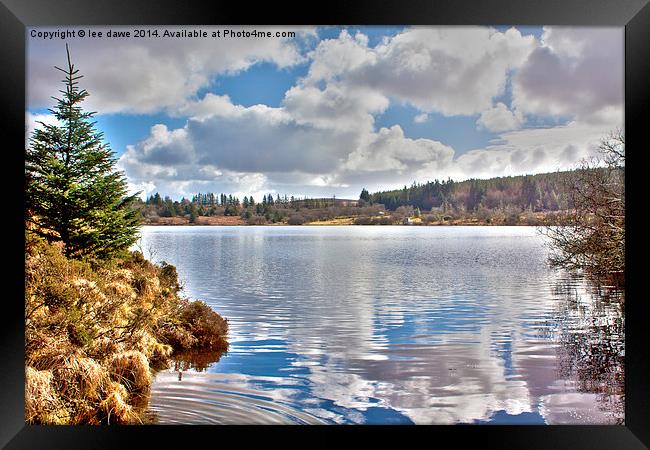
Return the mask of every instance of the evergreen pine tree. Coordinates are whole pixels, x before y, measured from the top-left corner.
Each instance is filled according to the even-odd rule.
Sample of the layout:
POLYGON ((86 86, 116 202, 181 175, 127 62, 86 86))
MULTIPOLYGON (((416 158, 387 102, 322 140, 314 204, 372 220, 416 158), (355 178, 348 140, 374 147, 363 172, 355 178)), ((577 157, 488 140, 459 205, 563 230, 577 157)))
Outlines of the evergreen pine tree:
POLYGON ((51 240, 63 240, 67 256, 78 257, 89 255, 104 258, 129 248, 138 238, 139 213, 131 206, 137 197, 127 195, 126 181, 122 172, 116 170, 116 159, 108 144, 103 142, 103 134, 95 130, 92 112, 85 112, 80 105, 89 94, 78 86, 78 80, 82 77, 71 62, 67 45, 68 69, 55 68, 65 73, 65 90, 61 90, 62 98, 54 98, 58 103, 50 111, 61 125, 50 125, 41 123, 42 127, 32 134, 26 153, 26 220, 32 223, 35 232, 51 240))
POLYGON ((361 200, 368 203, 370 202, 370 195, 368 191, 364 188, 363 188, 360 195, 360 200, 361 200))

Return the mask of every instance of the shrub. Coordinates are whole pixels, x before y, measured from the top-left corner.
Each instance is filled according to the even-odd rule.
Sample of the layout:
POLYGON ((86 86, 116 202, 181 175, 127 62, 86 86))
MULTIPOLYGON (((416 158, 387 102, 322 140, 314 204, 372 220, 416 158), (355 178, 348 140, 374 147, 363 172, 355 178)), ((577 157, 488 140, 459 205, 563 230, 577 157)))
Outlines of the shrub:
POLYGON ((574 270, 583 270, 600 281, 624 286, 626 253, 625 248, 625 138, 621 130, 616 130, 600 141, 599 156, 589 161, 584 161, 581 168, 573 172, 566 180, 570 209, 558 214, 556 224, 549 221, 549 225, 543 232, 549 239, 552 252, 549 258, 552 265, 574 270))
POLYGON ((178 323, 161 327, 160 337, 175 349, 182 350, 189 350, 195 348, 209 350, 226 350, 228 345, 225 339, 228 329, 227 321, 209 307, 205 302, 184 300, 179 306, 178 323))
POLYGON ((255 216, 251 216, 247 221, 247 225, 262 225, 266 224, 267 220, 266 221, 265 217, 261 216, 253 215, 255 216))
POLYGON ((354 224, 357 225, 371 225, 372 223, 372 221, 371 217, 363 216, 359 217, 358 217, 354 220, 354 224))
POLYGON ((179 292, 182 288, 178 280, 178 276, 176 267, 163 261, 161 264, 160 277, 161 285, 171 290, 175 294, 179 292))
POLYGON ((504 221, 505 225, 512 226, 516 225, 518 224, 520 220, 520 216, 518 212, 508 212, 506 216, 504 221))
POLYGON ((288 221, 288 225, 301 225, 305 223, 306 223, 306 219, 300 214, 293 214, 289 217, 288 221))

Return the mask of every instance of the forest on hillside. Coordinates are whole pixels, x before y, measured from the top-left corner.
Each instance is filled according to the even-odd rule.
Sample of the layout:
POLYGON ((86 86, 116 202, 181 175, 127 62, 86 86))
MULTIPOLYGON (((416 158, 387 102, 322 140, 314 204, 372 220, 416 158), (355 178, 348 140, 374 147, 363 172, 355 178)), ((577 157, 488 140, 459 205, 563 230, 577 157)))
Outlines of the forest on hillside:
MULTIPOLYGON (((238 220, 232 224, 256 224, 285 223, 293 225, 347 218, 349 224, 394 224, 409 223, 416 224, 474 222, 487 224, 538 225, 554 213, 572 208, 571 182, 577 171, 566 171, 532 175, 501 177, 486 179, 473 179, 457 182, 451 179, 416 183, 399 189, 369 193, 364 187, 358 199, 316 198, 297 198, 293 196, 267 194, 257 202, 252 195, 240 198, 231 194, 198 193, 190 199, 173 200, 168 196, 163 197, 158 193, 151 195, 145 200, 136 202, 136 207, 146 223, 171 223, 164 218, 175 218, 184 219, 173 223, 200 223, 199 217, 230 217, 238 220)), ((580 170, 598 171, 602 169, 589 168, 580 170)))
POLYGON ((508 208, 518 208, 535 212, 554 211, 571 208, 567 182, 572 172, 557 172, 543 174, 492 178, 488 179, 472 179, 460 182, 436 180, 422 184, 413 183, 410 187, 405 186, 401 189, 372 193, 365 198, 368 202, 383 204, 388 210, 394 210, 401 206, 412 206, 423 211, 434 209, 458 209, 471 212, 484 208, 490 210, 508 208))

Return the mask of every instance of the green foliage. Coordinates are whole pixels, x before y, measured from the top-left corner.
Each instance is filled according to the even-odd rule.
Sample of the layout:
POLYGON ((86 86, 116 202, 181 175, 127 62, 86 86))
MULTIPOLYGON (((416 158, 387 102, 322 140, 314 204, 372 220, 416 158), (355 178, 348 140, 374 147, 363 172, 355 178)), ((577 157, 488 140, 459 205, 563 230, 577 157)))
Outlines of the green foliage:
POLYGON ((235 216, 239 215, 239 211, 238 209, 235 205, 229 204, 225 207, 224 214, 226 216, 235 216))
POLYGON ((364 188, 363 188, 360 195, 359 199, 367 203, 369 203, 371 199, 369 192, 364 188))
POLYGON ((199 215, 197 209, 192 206, 192 207, 189 214, 190 214, 189 221, 191 223, 196 223, 196 221, 199 215))
POLYGON ((371 194, 372 203, 384 204, 387 210, 395 210, 399 207, 410 205, 428 212, 432 208, 453 209, 477 212, 482 206, 491 210, 503 209, 510 206, 535 211, 553 211, 569 208, 569 194, 564 181, 570 176, 570 171, 543 174, 485 179, 472 179, 460 182, 436 180, 422 184, 414 184, 410 187, 391 191, 382 191, 371 194))
POLYGON ((137 211, 131 207, 136 197, 127 195, 127 187, 124 175, 116 169, 116 160, 110 147, 103 142, 103 135, 95 130, 92 118, 94 113, 84 111, 80 106, 89 93, 78 88, 78 80, 82 77, 71 62, 68 52, 68 69, 59 69, 65 73, 65 90, 61 90, 62 96, 51 111, 61 125, 40 124, 43 126, 32 134, 26 154, 26 220, 32 224, 34 231, 50 240, 63 240, 67 256, 78 258, 89 255, 101 258, 112 256, 127 249, 137 240, 139 223, 137 211))
POLYGON ((282 222, 294 225, 317 221, 345 218, 352 218, 354 224, 402 224, 405 217, 421 218, 423 224, 462 223, 501 225, 541 225, 545 217, 573 207, 573 198, 566 184, 573 172, 556 172, 543 174, 485 179, 473 179, 457 182, 450 179, 443 181, 436 180, 422 184, 413 183, 410 187, 389 191, 382 191, 371 194, 363 187, 358 200, 351 200, 331 198, 300 198, 268 194, 263 196, 260 203, 255 203, 252 196, 244 196, 243 201, 230 194, 199 193, 190 200, 172 201, 166 196, 164 202, 158 193, 149 197, 144 205, 140 206, 142 214, 149 223, 156 223, 159 217, 167 217, 167 202, 179 210, 185 208, 185 214, 214 201, 215 206, 205 210, 206 215, 239 216, 249 225, 259 225, 282 222))

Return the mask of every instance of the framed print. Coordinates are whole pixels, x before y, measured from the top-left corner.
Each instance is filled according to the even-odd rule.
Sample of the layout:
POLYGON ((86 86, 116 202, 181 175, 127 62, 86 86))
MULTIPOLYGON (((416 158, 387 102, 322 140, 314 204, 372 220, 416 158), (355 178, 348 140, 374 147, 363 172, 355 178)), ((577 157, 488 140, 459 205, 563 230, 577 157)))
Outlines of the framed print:
POLYGON ((296 1, 252 6, 232 3, 2 1, 3 101, 11 182, 4 191, 24 218, 7 221, 23 239, 7 239, 13 257, 24 252, 24 265, 8 264, 16 294, 7 296, 2 442, 8 448, 117 447, 137 437, 169 446, 199 439, 287 439, 306 446, 312 435, 440 439, 506 448, 645 448, 649 445, 647 353, 641 279, 643 132, 648 106, 649 7, 645 0, 595 4, 580 0, 547 4, 535 2, 325 2, 308 11, 296 1), (12 194, 17 183, 25 187, 24 196, 12 194))

